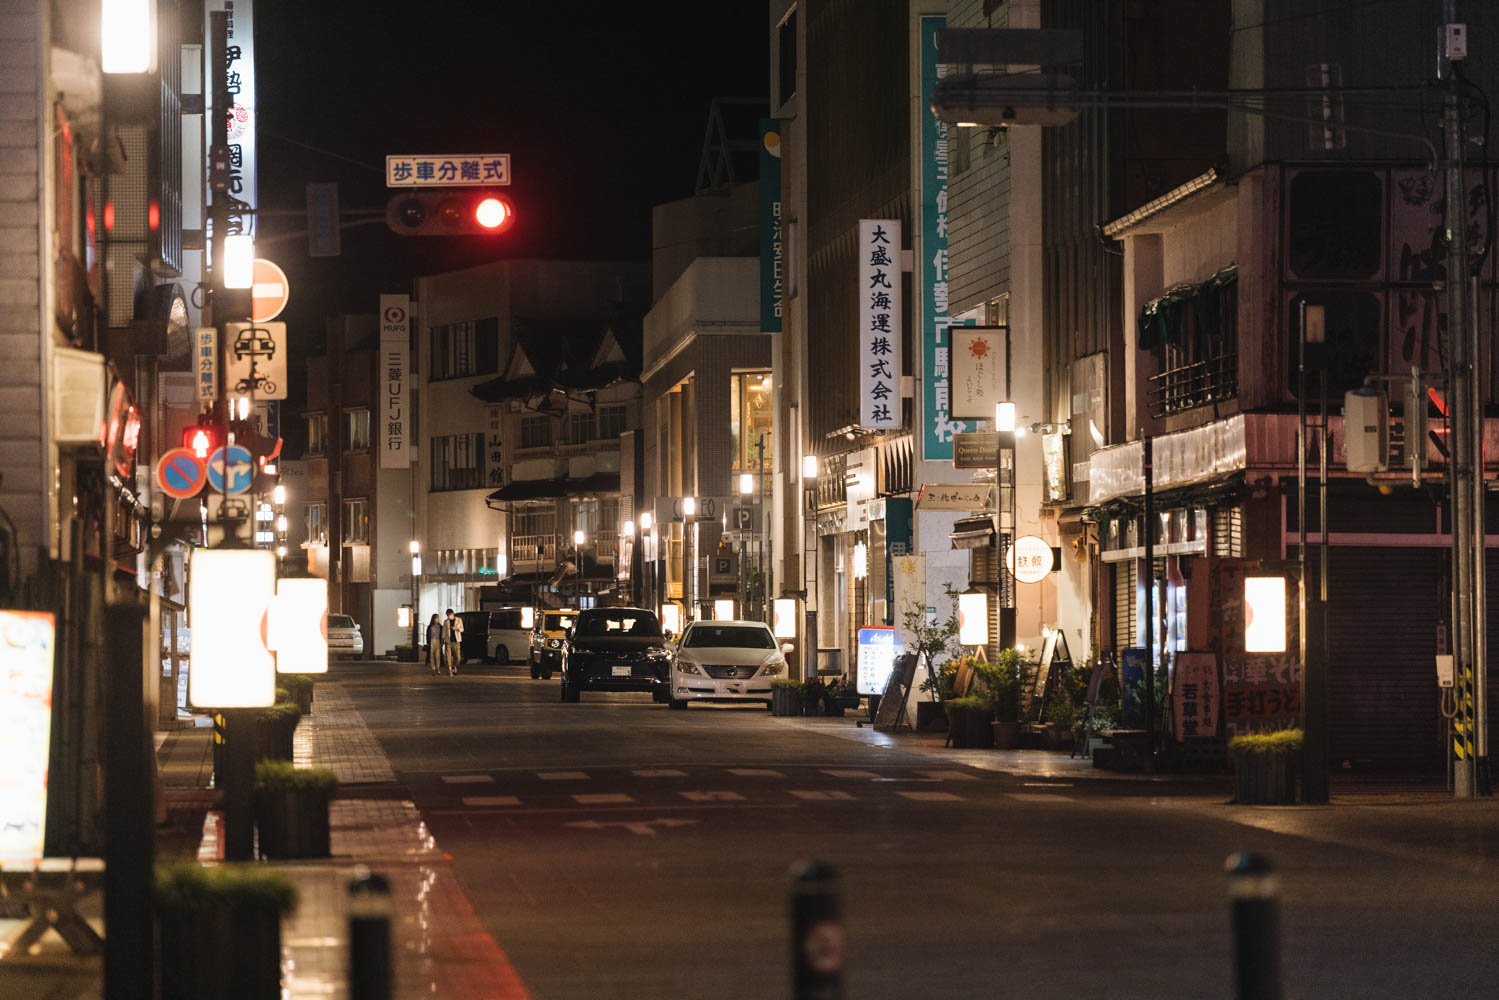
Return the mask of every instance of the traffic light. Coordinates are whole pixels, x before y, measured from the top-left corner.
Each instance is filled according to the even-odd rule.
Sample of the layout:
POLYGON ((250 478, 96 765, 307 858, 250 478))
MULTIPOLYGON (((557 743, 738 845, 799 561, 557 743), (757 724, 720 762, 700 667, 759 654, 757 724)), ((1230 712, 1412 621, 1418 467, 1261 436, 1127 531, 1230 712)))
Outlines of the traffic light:
POLYGON ((206 461, 209 456, 218 446, 218 438, 217 429, 211 425, 195 424, 185 427, 183 434, 182 446, 192 452, 196 458, 206 461))
POLYGON ((476 188, 472 189, 442 189, 405 191, 392 197, 388 203, 386 220, 389 228, 398 235, 417 236, 483 235, 504 232, 514 222, 514 207, 508 197, 492 190, 476 188))

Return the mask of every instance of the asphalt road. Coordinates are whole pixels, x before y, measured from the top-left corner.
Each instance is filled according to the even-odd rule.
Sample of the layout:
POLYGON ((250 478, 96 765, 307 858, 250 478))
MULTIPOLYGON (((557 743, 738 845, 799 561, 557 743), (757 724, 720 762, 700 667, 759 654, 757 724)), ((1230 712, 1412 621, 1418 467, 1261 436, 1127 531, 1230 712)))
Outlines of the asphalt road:
POLYGON ((856 729, 853 720, 777 719, 761 708, 667 710, 644 695, 583 693, 581 704, 560 704, 556 681, 532 681, 522 667, 466 667, 458 678, 433 678, 406 664, 358 664, 336 668, 490 931, 538 1000, 608 997, 766 998, 790 995, 790 869, 808 858, 829 862, 840 872, 846 944, 845 995, 850 998, 965 997, 1232 997, 1232 946, 1223 862, 1233 851, 1258 850, 1272 857, 1279 875, 1286 997, 1492 997, 1499 993, 1499 878, 1499 811, 1494 802, 1454 803, 1418 797, 1344 798, 1326 809, 1227 806, 1228 781, 1117 781, 1029 776, 967 765, 975 757, 856 729))

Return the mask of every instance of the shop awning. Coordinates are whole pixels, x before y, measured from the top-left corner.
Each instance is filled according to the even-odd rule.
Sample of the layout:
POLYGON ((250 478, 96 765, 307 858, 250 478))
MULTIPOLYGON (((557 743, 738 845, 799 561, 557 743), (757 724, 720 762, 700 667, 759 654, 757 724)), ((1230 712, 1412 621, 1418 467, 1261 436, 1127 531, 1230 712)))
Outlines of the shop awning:
POLYGON ((994 533, 992 516, 987 515, 960 519, 955 522, 950 537, 954 548, 963 549, 983 548, 994 544, 994 533))
POLYGON ((581 478, 530 480, 515 481, 489 494, 486 500, 498 502, 552 499, 582 495, 617 493, 620 488, 620 477, 618 472, 600 472, 581 478))

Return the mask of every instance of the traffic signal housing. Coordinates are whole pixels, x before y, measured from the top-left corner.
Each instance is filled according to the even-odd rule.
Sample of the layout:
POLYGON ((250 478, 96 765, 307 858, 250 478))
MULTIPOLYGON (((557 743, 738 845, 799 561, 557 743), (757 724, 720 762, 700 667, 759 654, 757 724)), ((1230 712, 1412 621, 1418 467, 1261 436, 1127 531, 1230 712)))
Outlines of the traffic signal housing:
POLYGON ((206 461, 210 455, 219 445, 217 428, 209 423, 187 425, 183 432, 182 446, 192 452, 196 458, 206 461))
POLYGON ((514 206, 508 197, 488 188, 457 189, 408 190, 393 196, 388 202, 386 219, 388 227, 398 235, 413 236, 488 235, 503 232, 514 223, 514 206))

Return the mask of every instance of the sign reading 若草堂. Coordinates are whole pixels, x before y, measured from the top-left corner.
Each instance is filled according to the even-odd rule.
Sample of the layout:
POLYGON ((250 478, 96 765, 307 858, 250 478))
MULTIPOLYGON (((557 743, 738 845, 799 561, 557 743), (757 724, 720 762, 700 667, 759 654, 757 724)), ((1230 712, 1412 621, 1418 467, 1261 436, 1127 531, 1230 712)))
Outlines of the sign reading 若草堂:
POLYGON ((902 426, 900 394, 902 309, 901 290, 901 222, 897 219, 864 219, 859 222, 858 266, 859 278, 859 344, 856 356, 859 368, 860 402, 859 427, 867 429, 890 429, 902 426))
POLYGON ((409 297, 402 295, 380 295, 380 379, 381 393, 374 417, 378 422, 377 439, 381 441, 379 467, 388 469, 409 467, 410 453, 408 446, 412 416, 408 382, 410 322, 409 297))

